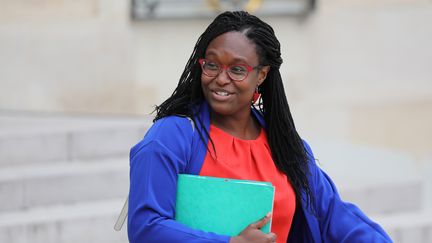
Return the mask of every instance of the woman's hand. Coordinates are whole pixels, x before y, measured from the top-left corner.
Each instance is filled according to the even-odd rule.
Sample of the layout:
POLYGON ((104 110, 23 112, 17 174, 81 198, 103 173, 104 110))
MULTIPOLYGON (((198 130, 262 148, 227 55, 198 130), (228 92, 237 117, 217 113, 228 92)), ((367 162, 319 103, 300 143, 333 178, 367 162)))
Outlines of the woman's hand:
POLYGON ((230 243, 269 243, 276 242, 276 238, 277 238, 276 234, 272 233, 267 234, 263 233, 260 229, 269 221, 271 217, 271 216, 270 212, 264 217, 256 222, 251 224, 242 231, 238 236, 232 237, 231 238, 230 243))

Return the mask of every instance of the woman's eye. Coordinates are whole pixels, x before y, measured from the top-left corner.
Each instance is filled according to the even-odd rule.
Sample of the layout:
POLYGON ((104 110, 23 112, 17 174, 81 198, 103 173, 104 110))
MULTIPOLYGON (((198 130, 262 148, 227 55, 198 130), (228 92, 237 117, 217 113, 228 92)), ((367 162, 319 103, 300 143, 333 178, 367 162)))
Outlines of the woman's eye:
POLYGON ((219 68, 217 64, 215 63, 213 63, 209 62, 211 63, 207 63, 206 62, 205 67, 212 70, 217 70, 219 68))
POLYGON ((246 69, 244 67, 240 66, 232 66, 231 68, 230 66, 230 70, 232 73, 241 74, 246 72, 246 69))

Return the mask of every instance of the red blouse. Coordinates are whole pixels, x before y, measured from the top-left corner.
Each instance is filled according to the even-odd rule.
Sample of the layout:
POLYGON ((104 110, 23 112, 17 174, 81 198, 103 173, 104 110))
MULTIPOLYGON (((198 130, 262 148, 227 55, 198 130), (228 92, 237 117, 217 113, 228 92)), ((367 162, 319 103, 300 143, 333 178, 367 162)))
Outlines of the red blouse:
POLYGON ((254 140, 242 140, 231 135, 213 125, 210 125, 210 136, 216 149, 215 155, 210 139, 208 145, 209 151, 206 156, 203 165, 199 174, 203 176, 210 176, 237 179, 241 179, 271 182, 275 189, 275 196, 273 210, 271 230, 277 235, 277 243, 286 243, 296 206, 295 201, 295 194, 293 189, 287 179, 286 175, 278 171, 271 157, 271 151, 267 141, 267 137, 264 129, 261 129, 259 136, 254 140))

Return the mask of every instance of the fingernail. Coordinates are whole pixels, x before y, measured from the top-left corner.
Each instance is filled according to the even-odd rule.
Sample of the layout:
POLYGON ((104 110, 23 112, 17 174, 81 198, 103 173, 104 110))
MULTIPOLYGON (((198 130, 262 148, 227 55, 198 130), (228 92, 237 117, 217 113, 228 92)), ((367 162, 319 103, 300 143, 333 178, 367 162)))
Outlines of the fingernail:
POLYGON ((270 212, 266 214, 266 218, 268 218, 272 215, 271 214, 270 212))

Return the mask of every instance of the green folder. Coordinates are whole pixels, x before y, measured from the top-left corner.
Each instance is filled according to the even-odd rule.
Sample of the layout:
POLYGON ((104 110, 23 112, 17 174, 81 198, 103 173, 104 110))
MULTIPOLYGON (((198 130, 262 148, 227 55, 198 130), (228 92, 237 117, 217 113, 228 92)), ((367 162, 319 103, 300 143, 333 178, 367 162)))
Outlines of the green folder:
MULTIPOLYGON (((179 222, 184 224, 192 228, 215 233, 232 236, 236 236, 251 223, 255 222, 264 217, 267 213, 272 212, 273 206, 275 188, 268 182, 263 182, 210 177, 192 175, 180 174, 178 178, 175 219, 179 222)), ((265 233, 270 233, 271 220, 261 230, 265 233)))

